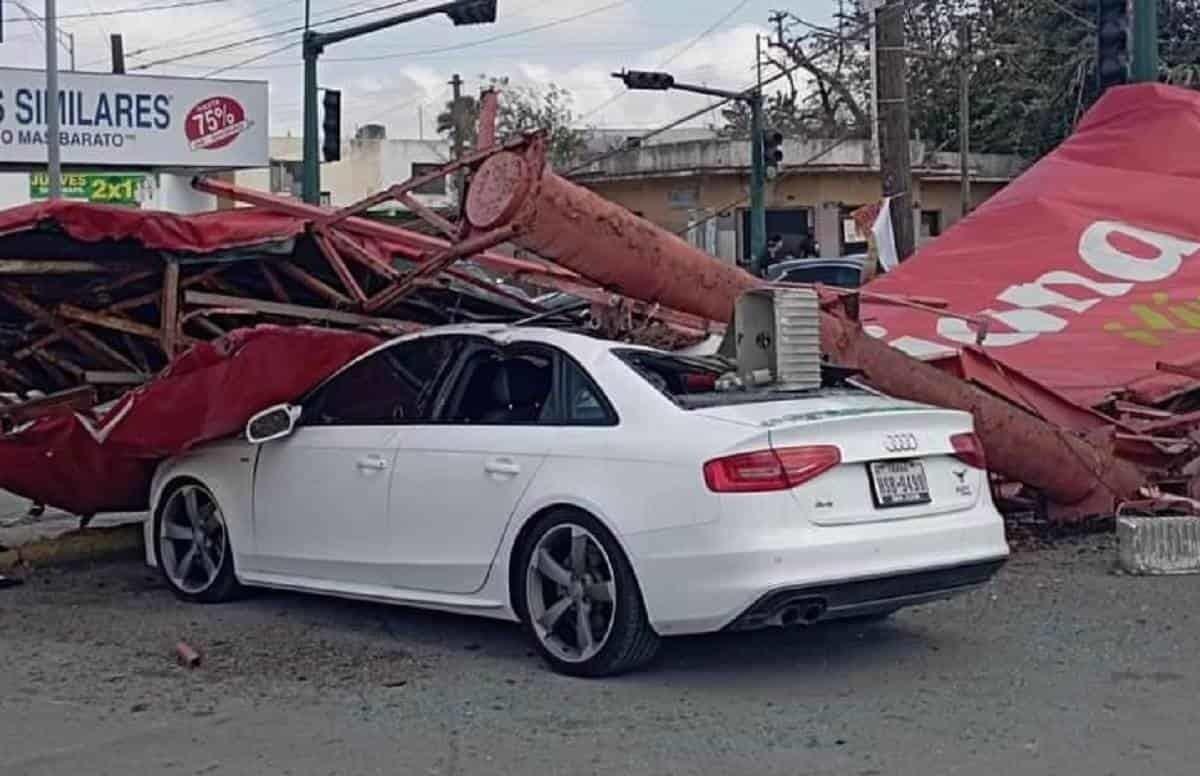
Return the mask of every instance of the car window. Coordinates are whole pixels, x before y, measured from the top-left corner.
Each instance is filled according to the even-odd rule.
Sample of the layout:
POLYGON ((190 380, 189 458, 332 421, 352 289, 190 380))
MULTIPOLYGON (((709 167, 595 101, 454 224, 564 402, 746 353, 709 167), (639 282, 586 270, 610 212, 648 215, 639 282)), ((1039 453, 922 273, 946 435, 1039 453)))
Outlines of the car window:
POLYGON ((616 425, 617 417, 610 404, 595 383, 571 357, 556 348, 534 343, 520 343, 503 348, 492 346, 469 352, 450 390, 440 420, 448 423, 482 425, 568 425, 589 426, 616 425))
POLYGON ((549 354, 534 352, 512 352, 489 348, 478 350, 467 357, 454 387, 442 418, 443 422, 480 425, 522 425, 542 423, 550 410, 550 401, 553 382, 553 360, 549 354))
POLYGON ((374 354, 353 365, 322 386, 305 404, 301 426, 390 425, 430 421, 436 391, 448 367, 462 347, 461 337, 422 337, 401 343, 374 354))
POLYGON ((825 265, 797 268, 786 271, 780 280, 784 282, 810 284, 816 283, 847 288, 855 288, 861 284, 861 270, 857 268, 825 265))
POLYGON ((565 425, 595 426, 600 425, 615 425, 616 421, 615 414, 597 386, 574 360, 564 356, 562 372, 562 395, 566 398, 561 420, 565 425))

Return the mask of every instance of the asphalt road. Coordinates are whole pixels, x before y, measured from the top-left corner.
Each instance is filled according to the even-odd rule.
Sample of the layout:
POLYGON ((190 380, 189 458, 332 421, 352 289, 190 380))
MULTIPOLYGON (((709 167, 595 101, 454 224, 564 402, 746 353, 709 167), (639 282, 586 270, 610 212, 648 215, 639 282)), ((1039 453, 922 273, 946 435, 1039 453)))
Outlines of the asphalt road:
POLYGON ((0 591, 0 774, 526 774, 952 774, 1195 774, 1200 757, 1199 577, 1140 579, 1111 574, 1111 540, 1094 538, 1017 556, 988 589, 954 601, 902 613, 889 623, 672 640, 653 670, 616 680, 580 681, 552 675, 533 657, 516 628, 505 624, 289 594, 263 593, 236 604, 208 607, 177 604, 151 571, 131 562, 40 572, 21 587, 0 591), (172 645, 181 637, 205 652, 204 666, 190 672, 174 664, 172 645))

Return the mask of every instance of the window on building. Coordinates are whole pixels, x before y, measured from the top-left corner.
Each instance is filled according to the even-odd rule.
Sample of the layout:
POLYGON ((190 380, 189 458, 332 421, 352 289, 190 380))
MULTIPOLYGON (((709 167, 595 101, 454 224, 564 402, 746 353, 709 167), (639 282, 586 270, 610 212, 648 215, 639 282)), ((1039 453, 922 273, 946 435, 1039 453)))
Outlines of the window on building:
POLYGON ((840 234, 841 248, 840 255, 853 255, 868 252, 868 247, 867 235, 862 232, 853 216, 854 212, 862 206, 842 206, 841 211, 841 227, 840 234))
POLYGON ((921 213, 920 233, 919 240, 926 240, 938 237, 941 233, 941 211, 933 210, 922 210, 921 213))
MULTIPOLYGON (((412 191, 416 194, 425 195, 439 195, 443 196, 447 194, 447 184, 446 177, 443 176, 417 187, 412 191)), ((427 174, 438 169, 441 165, 433 163, 422 163, 416 162, 411 164, 411 176, 415 177, 427 174)))
POLYGON ((686 187, 682 188, 672 189, 668 191, 668 202, 670 208, 677 209, 692 209, 699 206, 700 192, 698 187, 686 187))
POLYGON ((320 206, 328 207, 332 205, 332 200, 330 191, 322 191, 320 194, 320 206))

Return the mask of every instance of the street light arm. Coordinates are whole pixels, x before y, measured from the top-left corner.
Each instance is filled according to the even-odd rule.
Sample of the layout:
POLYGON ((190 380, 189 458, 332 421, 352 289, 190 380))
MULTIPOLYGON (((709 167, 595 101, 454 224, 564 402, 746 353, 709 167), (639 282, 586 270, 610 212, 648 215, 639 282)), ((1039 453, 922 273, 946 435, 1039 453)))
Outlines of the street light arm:
POLYGON ((310 30, 305 36, 305 47, 311 46, 319 50, 331 44, 439 14, 447 14, 456 25, 489 22, 494 20, 494 3, 488 4, 481 3, 477 0, 453 0, 435 6, 405 13, 331 32, 315 32, 310 30), (472 5, 489 5, 488 18, 476 18, 465 22, 461 17, 464 11, 469 12, 472 5))
POLYGON ((401 14, 339 30, 328 32, 321 32, 311 31, 305 35, 305 46, 311 45, 320 48, 345 40, 445 12, 457 6, 459 2, 447 2, 437 6, 401 14))
POLYGON ((675 89, 699 94, 734 100, 749 102, 754 100, 756 89, 752 89, 740 92, 736 92, 724 90, 698 85, 682 83, 677 82, 674 86, 675 89))

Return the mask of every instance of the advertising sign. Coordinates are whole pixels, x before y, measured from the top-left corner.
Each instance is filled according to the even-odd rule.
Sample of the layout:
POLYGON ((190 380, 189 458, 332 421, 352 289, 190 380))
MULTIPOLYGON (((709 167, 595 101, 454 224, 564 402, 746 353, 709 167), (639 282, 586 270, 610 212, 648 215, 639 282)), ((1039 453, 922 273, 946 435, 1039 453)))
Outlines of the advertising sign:
MULTIPOLYGON (((62 178, 62 196, 67 199, 114 205, 137 205, 147 197, 146 189, 152 185, 149 175, 141 173, 63 173, 62 178)), ((31 200, 43 200, 49 197, 49 175, 44 172, 30 173, 29 195, 31 200)))
MULTIPOLYGON (((60 145, 63 165, 189 168, 222 168, 263 167, 268 165, 268 88, 266 82, 258 82, 65 72, 59 73, 60 145)), ((46 123, 45 76, 43 71, 0 67, 0 165, 43 166, 46 162, 46 123)))

